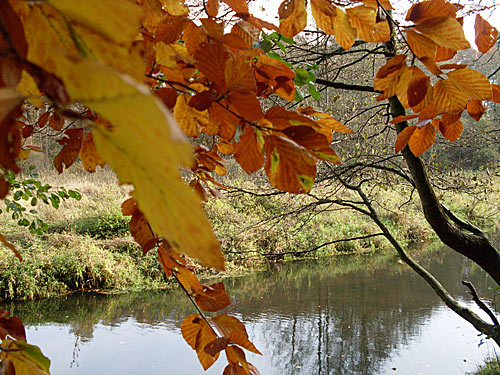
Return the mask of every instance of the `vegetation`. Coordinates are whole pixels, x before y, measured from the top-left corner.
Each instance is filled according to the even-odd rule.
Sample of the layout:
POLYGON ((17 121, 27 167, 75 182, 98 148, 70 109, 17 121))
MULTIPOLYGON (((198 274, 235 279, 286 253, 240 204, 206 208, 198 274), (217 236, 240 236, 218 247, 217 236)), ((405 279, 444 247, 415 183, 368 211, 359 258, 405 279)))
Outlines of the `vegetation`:
POLYGON ((500 364, 498 360, 499 359, 493 359, 491 360, 487 360, 484 365, 480 366, 480 367, 477 372, 474 373, 474 375, 496 375, 500 374, 500 364))
MULTIPOLYGON (((499 33, 478 13, 481 9, 460 6, 441 0, 429 0, 411 5, 403 22, 394 18, 389 0, 341 4, 324 0, 311 0, 310 9, 318 29, 301 33, 309 25, 306 0, 286 0, 279 6, 279 27, 253 16, 244 0, 211 0, 201 3, 161 0, 98 2, 0 0, 0 145, 0 198, 6 198, 13 184, 9 176, 20 172, 19 161, 42 148, 32 143, 32 136, 50 128, 59 146, 53 165, 60 174, 80 157, 87 172, 107 164, 116 172, 120 183, 132 185, 131 197, 121 204, 121 213, 130 217, 130 232, 145 254, 156 249, 163 272, 177 280, 200 312, 186 317, 180 326, 185 340, 195 350, 204 369, 209 368, 224 350, 228 361, 224 374, 257 374, 257 370, 247 361, 243 349, 259 354, 240 320, 224 314, 210 318, 201 312, 217 312, 231 303, 223 283, 202 284, 192 271, 192 266, 178 251, 196 259, 202 265, 224 270, 224 255, 199 202, 223 193, 219 177, 228 174, 223 160, 231 155, 247 174, 262 170, 270 184, 282 193, 264 193, 264 196, 292 193, 308 194, 302 209, 291 206, 290 212, 326 212, 334 207, 348 208, 369 218, 378 230, 363 237, 383 236, 411 268, 422 277, 451 309, 500 345, 500 327, 494 314, 480 300, 472 284, 465 283, 490 320, 482 319, 451 296, 436 278, 409 256, 405 244, 399 241, 385 216, 382 189, 400 183, 409 203, 416 190, 424 218, 443 243, 475 262, 500 284, 500 253, 482 230, 456 215, 443 202, 440 190, 454 189, 442 163, 448 161, 423 155, 439 140, 454 143, 463 133, 462 113, 479 122, 489 106, 500 102, 500 86, 494 83, 497 67, 483 73, 460 59, 472 48, 463 31, 462 16, 475 13, 475 45, 482 54, 491 53, 499 33), (337 100, 328 89, 352 91, 343 110, 305 106, 324 97, 335 104, 337 100), (184 140, 182 133, 193 140, 193 146, 184 140), (289 44, 295 55, 287 56, 289 44), (346 124, 356 124, 354 133, 346 124), (314 181, 323 189, 313 190, 314 181)), ((22 323, 4 310, 0 314, 2 371, 8 374, 47 374, 49 363, 37 347, 27 344, 22 323)), ((22 253, 2 235, 0 240, 21 259, 22 253)), ((101 232, 102 221, 80 234, 95 235, 101 232)), ((114 221, 112 233, 119 232, 120 224, 114 221)), ((276 246, 279 258, 287 255, 276 246)), ((275 200, 265 211, 273 212, 275 200)), ((88 222, 74 226, 89 228, 88 222)))

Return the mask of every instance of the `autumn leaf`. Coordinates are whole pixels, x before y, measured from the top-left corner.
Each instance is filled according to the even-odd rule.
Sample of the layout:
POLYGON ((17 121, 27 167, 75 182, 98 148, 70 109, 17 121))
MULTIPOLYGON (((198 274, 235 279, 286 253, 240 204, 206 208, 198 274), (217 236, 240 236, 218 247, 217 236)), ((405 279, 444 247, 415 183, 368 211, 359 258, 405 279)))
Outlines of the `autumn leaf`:
POLYGON ((438 81, 434 86, 433 92, 434 98, 433 102, 436 108, 444 112, 457 112, 461 111, 466 107, 468 96, 463 90, 459 88, 452 81, 443 79, 438 81))
POLYGON ((498 30, 492 26, 478 14, 476 14, 475 23, 475 43, 478 48, 479 52, 485 53, 489 51, 492 46, 494 46, 498 37, 498 30))
POLYGON ((219 282, 208 286, 205 286, 203 290, 204 294, 196 294, 195 297, 196 302, 200 308, 204 311, 211 312, 215 312, 220 310, 230 305, 231 302, 227 293, 223 282, 219 282))
MULTIPOLYGON (((413 134, 417 128, 416 126, 408 126, 405 128, 398 134, 395 145, 395 153, 398 153, 405 148, 413 134)), ((393 120, 394 121, 398 120, 399 117, 393 120)))
POLYGON ((240 137, 240 141, 234 144, 234 155, 236 160, 247 173, 251 173, 256 171, 261 168, 264 163, 263 146, 263 141, 262 136, 257 134, 258 130, 254 130, 252 126, 247 126, 240 137))
POLYGON ((480 100, 470 99, 467 105, 467 111, 472 118, 476 121, 479 121, 484 113, 485 113, 486 109, 480 100))
POLYGON ((500 103, 500 85, 491 85, 492 89, 492 101, 496 103, 500 103))
POLYGON ((11 362, 15 370, 15 374, 22 375, 49 375, 50 360, 44 356, 40 349, 36 346, 28 344, 24 341, 7 339, 2 342, 2 351, 0 351, 0 361, 7 361, 11 362))
POLYGON ((24 326, 22 322, 18 317, 14 316, 9 316, 11 312, 4 310, 0 310, 0 340, 4 340, 7 335, 17 340, 26 341, 26 334, 24 326))
POLYGON ((130 232, 134 238, 137 243, 142 247, 143 254, 147 254, 150 250, 156 246, 157 239, 152 231, 150 226, 146 219, 141 211, 137 209, 133 214, 131 219, 129 223, 130 232))
POLYGON ((74 163, 76 159, 79 154, 82 144, 83 138, 83 129, 80 128, 76 129, 69 129, 64 132, 64 136, 57 142, 64 146, 56 156, 54 160, 54 165, 56 169, 59 173, 62 173, 63 167, 68 168, 74 163))
POLYGON ((409 140, 408 145, 410 149, 415 156, 419 156, 430 148, 434 144, 435 140, 435 129, 432 123, 428 122, 427 124, 421 127, 417 127, 414 131, 409 140))
POLYGON ((293 193, 309 192, 314 182, 316 171, 316 162, 308 152, 294 142, 282 137, 276 136, 267 136, 265 139, 265 147, 266 155, 265 170, 271 184, 278 189, 293 193))
POLYGON ((444 0, 431 0, 427 1, 423 1, 412 5, 407 13, 406 20, 411 21, 418 24, 430 19, 438 17, 450 17, 454 19, 456 15, 458 9, 455 5, 448 2, 444 0))
POLYGON ((460 89, 464 94, 473 99, 480 100, 490 100, 492 97, 492 91, 490 82, 486 76, 478 71, 467 68, 460 68, 448 73, 448 80, 453 83, 453 85, 460 89))
POLYGON ((346 50, 350 49, 353 45, 357 36, 357 30, 350 24, 348 15, 340 8, 336 7, 326 0, 311 0, 311 6, 312 14, 318 27, 330 35, 334 35, 337 42, 340 46, 346 50))
POLYGON ((461 50, 470 48, 470 44, 465 37, 463 29, 459 22, 453 18, 447 17, 437 17, 435 18, 431 18, 415 26, 416 29, 439 45, 443 47, 455 50, 461 50))
POLYGON ((286 0, 281 3, 278 11, 280 20, 280 30, 287 38, 292 38, 300 32, 307 26, 307 21, 306 0, 286 0))
POLYGON ((442 134, 451 142, 455 141, 459 138, 463 131, 463 125, 461 120, 457 119, 456 121, 449 123, 445 123, 444 121, 440 121, 439 125, 439 129, 442 134))
POLYGON ((65 121, 64 120, 63 116, 56 112, 55 111, 49 119, 49 126, 53 129, 57 131, 61 131, 64 126, 65 121))
POLYGON ((358 38, 368 42, 378 43, 379 42, 384 42, 390 39, 390 28, 387 20, 383 20, 377 21, 377 11, 374 9, 363 5, 345 9, 352 27, 356 29, 358 38))
POLYGON ((220 0, 222 1, 228 5, 232 10, 238 14, 242 15, 243 14, 248 14, 249 12, 248 6, 245 0, 220 0))
POLYGON ((208 16, 213 18, 217 16, 219 10, 220 4, 219 0, 208 0, 206 4, 206 11, 208 15, 208 16))
POLYGON ((213 356, 205 352, 205 347, 215 340, 217 339, 217 337, 210 327, 200 315, 190 315, 184 319, 181 325, 181 331, 184 338, 191 347, 196 350, 200 362, 205 370, 209 368, 215 361, 218 357, 219 353, 213 356))
POLYGON ((410 29, 411 30, 406 30, 406 39, 408 44, 412 51, 418 58, 427 57, 433 59, 435 58, 437 47, 433 40, 425 36, 410 29))
POLYGON ((217 316, 212 319, 218 331, 224 336, 229 338, 231 342, 240 346, 245 349, 257 354, 262 354, 250 341, 247 334, 244 324, 236 318, 226 314, 222 314, 217 316))

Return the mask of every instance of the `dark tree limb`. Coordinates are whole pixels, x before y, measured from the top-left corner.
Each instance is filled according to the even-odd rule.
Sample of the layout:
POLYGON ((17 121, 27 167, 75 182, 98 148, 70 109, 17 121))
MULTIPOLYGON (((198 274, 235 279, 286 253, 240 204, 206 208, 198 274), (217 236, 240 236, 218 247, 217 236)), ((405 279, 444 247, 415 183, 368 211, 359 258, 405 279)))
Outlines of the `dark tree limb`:
POLYGON ((378 93, 380 91, 376 91, 373 87, 369 86, 360 85, 348 84, 340 82, 336 82, 323 79, 319 78, 317 78, 315 82, 319 84, 325 85, 325 86, 334 88, 339 89, 352 91, 373 92, 377 92, 378 93))
POLYGON ((472 283, 468 281, 464 280, 463 279, 462 284, 468 288, 472 297, 474 301, 478 306, 480 308, 488 315, 496 326, 500 326, 500 324, 494 313, 493 313, 483 301, 481 301, 472 283))

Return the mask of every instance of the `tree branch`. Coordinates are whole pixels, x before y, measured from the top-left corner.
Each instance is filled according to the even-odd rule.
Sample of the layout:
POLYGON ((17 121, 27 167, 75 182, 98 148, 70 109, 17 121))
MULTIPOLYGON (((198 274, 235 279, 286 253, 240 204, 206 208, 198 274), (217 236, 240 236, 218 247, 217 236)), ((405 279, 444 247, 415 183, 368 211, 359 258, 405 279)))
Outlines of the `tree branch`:
POLYGON ((335 82, 318 78, 317 77, 316 82, 316 83, 324 85, 328 87, 330 87, 345 90, 355 91, 370 92, 378 93, 381 91, 376 91, 373 87, 369 86, 357 85, 348 84, 340 82, 335 82))

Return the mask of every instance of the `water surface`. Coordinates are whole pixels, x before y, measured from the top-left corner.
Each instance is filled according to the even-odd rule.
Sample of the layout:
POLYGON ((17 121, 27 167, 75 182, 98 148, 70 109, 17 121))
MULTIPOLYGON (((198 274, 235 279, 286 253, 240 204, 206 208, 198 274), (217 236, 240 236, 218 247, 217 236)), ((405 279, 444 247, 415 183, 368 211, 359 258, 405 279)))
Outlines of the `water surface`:
MULTIPOLYGON (((249 353, 246 358, 258 367, 263 375, 307 375, 340 374, 386 375, 393 374, 462 375, 473 370, 494 347, 488 343, 478 346, 483 340, 471 326, 446 308, 426 285, 404 265, 394 260, 381 265, 377 257, 345 257, 326 260, 277 265, 271 270, 251 276, 227 280, 226 285, 234 304, 224 311, 234 314, 245 323, 250 337, 260 351, 264 353, 262 357, 249 353)), ((28 342, 41 346, 44 353, 52 360, 51 373, 55 375, 76 374, 168 374, 183 375, 204 373, 194 353, 180 336, 180 323, 183 317, 195 312, 186 297, 180 293, 149 292, 114 296, 96 295, 74 295, 38 301, 1 305, 21 317, 27 326, 28 342)), ((465 289, 460 283, 463 278, 471 280, 483 296, 491 297, 493 282, 458 255, 444 251, 422 260, 456 298, 475 309, 465 289)), ((225 358, 220 358, 207 374, 222 374, 225 358)))

